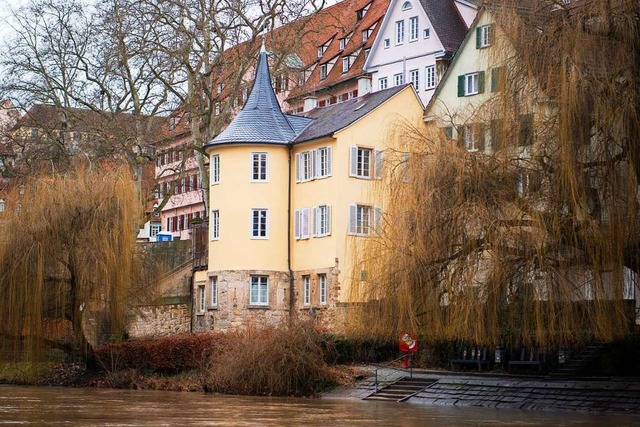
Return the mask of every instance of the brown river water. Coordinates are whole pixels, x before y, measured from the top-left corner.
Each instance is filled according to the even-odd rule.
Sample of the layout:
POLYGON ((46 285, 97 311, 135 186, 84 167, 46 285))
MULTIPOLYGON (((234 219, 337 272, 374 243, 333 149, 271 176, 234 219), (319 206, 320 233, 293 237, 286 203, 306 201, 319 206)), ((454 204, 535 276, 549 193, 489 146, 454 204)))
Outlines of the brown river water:
POLYGON ((0 425, 53 426, 304 426, 336 427, 341 426, 531 426, 544 425, 573 426, 640 426, 640 416, 592 415, 584 413, 571 413, 520 411, 478 408, 441 407, 404 403, 362 401, 349 399, 303 399, 206 395, 201 393, 99 389, 86 389, 4 386, 0 385, 0 425))

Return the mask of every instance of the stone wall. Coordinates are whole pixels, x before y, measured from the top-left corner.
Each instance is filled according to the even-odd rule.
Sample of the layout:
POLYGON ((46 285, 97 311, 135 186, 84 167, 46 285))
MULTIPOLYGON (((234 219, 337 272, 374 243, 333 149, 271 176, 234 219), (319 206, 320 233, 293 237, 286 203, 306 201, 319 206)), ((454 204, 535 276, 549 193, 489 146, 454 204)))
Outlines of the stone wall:
POLYGON ((182 303, 165 304, 154 306, 145 306, 136 308, 136 314, 128 329, 130 338, 155 338, 190 332, 190 311, 188 302, 180 302, 182 303))
POLYGON ((209 271, 207 281, 195 281, 193 294, 194 320, 193 332, 218 331, 229 331, 254 326, 275 325, 288 316, 289 298, 289 277, 288 272, 259 270, 244 270, 240 271, 209 271), (250 306, 250 278, 255 275, 268 276, 268 305, 262 306, 250 306), (211 277, 217 278, 218 294, 217 305, 213 305, 211 277), (201 311, 199 297, 202 287, 205 291, 205 308, 201 311))

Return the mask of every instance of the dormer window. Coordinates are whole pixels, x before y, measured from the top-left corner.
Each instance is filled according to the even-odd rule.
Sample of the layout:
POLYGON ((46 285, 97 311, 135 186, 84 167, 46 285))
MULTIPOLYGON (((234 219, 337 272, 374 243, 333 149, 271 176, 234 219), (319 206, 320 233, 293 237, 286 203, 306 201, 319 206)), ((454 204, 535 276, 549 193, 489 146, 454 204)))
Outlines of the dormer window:
POLYGON ((219 83, 217 86, 217 90, 219 94, 223 91, 224 87, 224 84, 223 83, 219 83))
POLYGON ((403 3, 402 7, 402 11, 410 10, 412 9, 412 5, 408 0, 407 2, 403 3))
POLYGON ((363 8, 356 11, 357 16, 357 20, 360 20, 365 16, 371 5, 371 2, 364 7, 363 8))
POLYGON ((344 50, 346 45, 346 38, 342 38, 340 39, 339 40, 339 48, 340 50, 344 50))
POLYGON ((372 31, 368 29, 363 31, 362 32, 362 42, 365 43, 368 41, 370 35, 370 31, 372 31))
POLYGON ((320 58, 321 58, 324 52, 324 46, 321 46, 317 48, 317 57, 320 58))
POLYGON ((326 79, 327 75, 327 64, 322 64, 320 67, 320 80, 322 80, 326 79))
POLYGON ((342 59, 342 73, 346 73, 349 69, 350 65, 350 58, 347 56, 342 59))

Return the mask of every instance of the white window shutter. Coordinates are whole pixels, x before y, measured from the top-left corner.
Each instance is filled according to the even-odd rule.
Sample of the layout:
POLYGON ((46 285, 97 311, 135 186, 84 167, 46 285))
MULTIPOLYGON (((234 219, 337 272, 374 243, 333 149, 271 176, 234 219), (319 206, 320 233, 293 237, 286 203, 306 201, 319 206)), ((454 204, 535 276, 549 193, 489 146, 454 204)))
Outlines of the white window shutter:
POLYGON ((374 156, 375 168, 374 175, 376 179, 381 179, 382 177, 383 154, 384 153, 380 150, 375 150, 374 152, 374 156))
POLYGON ((301 164, 300 160, 301 158, 300 153, 297 153, 295 157, 295 164, 296 182, 300 182, 301 180, 300 174, 301 164))
POLYGON ((317 149, 315 149, 310 151, 311 163, 312 163, 311 174, 310 179, 314 179, 318 177, 320 173, 320 165, 319 167, 320 157, 317 149))
POLYGON ((358 148, 355 146, 351 146, 350 149, 350 176, 357 176, 357 164, 358 160, 357 158, 358 148))
POLYGON ((373 224, 374 230, 376 233, 380 233, 381 231, 382 217, 382 208, 378 206, 375 206, 373 210, 373 224))
POLYGON ((326 207, 326 235, 330 235, 331 233, 331 207, 332 206, 328 205, 326 207))
POLYGON ((327 160, 327 176, 331 176, 332 174, 332 147, 328 146, 326 150, 327 160))
POLYGON ((310 226, 309 219, 310 209, 308 208, 303 208, 301 211, 302 216, 301 221, 301 238, 309 238, 309 230, 310 226))
POLYGON ((357 206, 355 205, 350 205, 349 208, 349 212, 348 219, 349 225, 348 230, 348 234, 356 234, 357 226, 357 206))
POLYGON ((294 216, 294 233, 295 239, 299 239, 300 237, 300 210, 296 210, 294 216))

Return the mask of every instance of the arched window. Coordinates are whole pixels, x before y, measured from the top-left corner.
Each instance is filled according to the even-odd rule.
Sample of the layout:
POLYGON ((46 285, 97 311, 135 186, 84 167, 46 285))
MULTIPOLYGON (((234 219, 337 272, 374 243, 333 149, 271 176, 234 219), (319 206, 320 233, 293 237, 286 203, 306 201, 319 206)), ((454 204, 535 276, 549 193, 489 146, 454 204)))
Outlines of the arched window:
POLYGON ((412 4, 408 1, 404 3, 403 2, 402 9, 404 11, 412 9, 412 4))

